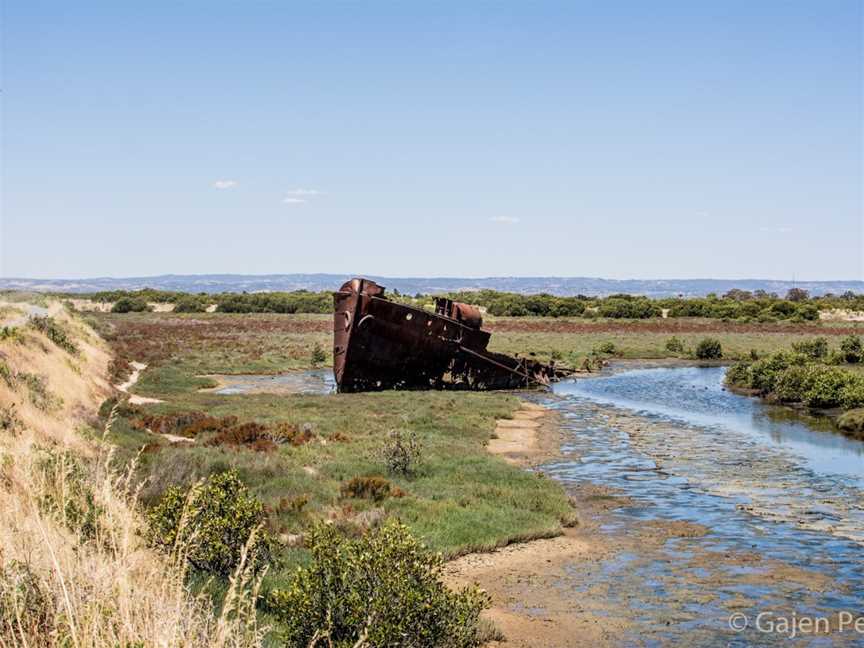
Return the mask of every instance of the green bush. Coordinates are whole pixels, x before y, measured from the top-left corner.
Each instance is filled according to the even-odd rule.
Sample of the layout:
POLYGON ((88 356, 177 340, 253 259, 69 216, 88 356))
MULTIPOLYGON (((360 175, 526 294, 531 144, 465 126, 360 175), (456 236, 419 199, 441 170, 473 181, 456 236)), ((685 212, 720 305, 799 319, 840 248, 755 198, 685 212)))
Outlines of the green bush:
POLYGON ((79 354, 79 350, 77 346, 71 338, 66 330, 51 317, 47 316, 32 316, 28 322, 29 326, 42 333, 57 346, 75 357, 79 354))
POLYGON ((814 304, 799 304, 794 314, 794 317, 803 321, 814 321, 819 319, 819 310, 814 304))
POLYGON ((776 398, 782 402, 802 402, 812 385, 813 379, 817 372, 811 364, 804 366, 792 366, 779 373, 774 382, 773 393, 776 398))
POLYGON ((0 378, 9 388, 15 389, 18 381, 18 374, 1 359, 0 360, 0 378))
POLYGON ((845 409, 851 409, 864 406, 864 377, 853 374, 848 384, 841 389, 840 396, 840 404, 845 409))
POLYGON ((841 405, 843 399, 842 394, 845 388, 854 383, 854 375, 850 372, 839 368, 814 365, 808 388, 804 395, 804 401, 807 406, 817 408, 833 408, 841 405))
POLYGON ((682 353, 685 351, 685 347, 684 343, 679 337, 673 336, 666 341, 665 346, 666 350, 672 353, 682 353))
MULTIPOLYGON (((210 476, 187 491, 174 487, 168 488, 160 501, 148 514, 148 539, 151 545, 163 550, 172 551, 179 547, 186 553, 189 563, 198 570, 223 575, 229 575, 239 562, 243 548, 247 545, 253 532, 265 523, 266 516, 262 503, 249 493, 234 470, 210 476)), ((274 544, 268 533, 262 529, 257 532, 252 560, 260 566, 269 561, 274 544)))
POLYGON ((703 338, 698 344, 695 351, 696 358, 705 360, 710 359, 719 359, 723 357, 722 346, 719 340, 712 338, 703 338))
POLYGON ((153 309, 143 297, 122 297, 116 301, 112 307, 111 312, 116 313, 143 312, 148 312, 153 309))
POLYGON ((729 367, 725 375, 725 382, 730 385, 738 387, 751 388, 751 363, 740 361, 729 367))
POLYGON ((327 358, 326 354, 320 344, 316 342, 313 347, 311 354, 310 362, 312 367, 316 367, 325 362, 327 358))
POLYGON ((333 305, 332 293, 325 291, 315 293, 304 290, 290 292, 244 293, 223 293, 213 297, 216 303, 218 312, 241 313, 281 313, 285 314, 302 313, 332 313, 333 305))
POLYGON ((750 368, 750 387, 759 391, 764 394, 768 394, 774 390, 775 381, 780 374, 790 366, 806 364, 807 357, 785 351, 781 351, 761 359, 753 363, 750 368))
POLYGON ((440 557, 430 553, 399 522, 390 521, 358 538, 348 538, 332 526, 318 525, 307 535, 306 542, 311 554, 311 564, 299 569, 288 588, 273 590, 266 599, 269 610, 280 622, 280 639, 286 646, 305 647, 319 643, 337 648, 356 646, 410 646, 414 648, 469 648, 482 645, 479 614, 489 603, 489 596, 474 587, 455 592, 448 589, 441 580, 442 561, 440 557))
POLYGON ((824 360, 825 364, 832 365, 839 365, 846 364, 846 358, 840 350, 832 349, 824 360))
POLYGON ((626 296, 611 296, 603 300, 599 307, 599 312, 602 317, 613 318, 644 319, 661 316, 662 312, 659 306, 647 298, 626 296))
POLYGON ((173 311, 175 313, 202 313, 206 311, 207 304, 199 298, 190 296, 186 296, 178 299, 175 303, 173 311))
POLYGON ((793 350, 812 359, 817 360, 826 358, 828 354, 828 340, 824 336, 792 343, 793 350))
POLYGON ((613 355, 617 353, 617 349, 614 343, 610 341, 607 341, 600 344, 594 352, 600 354, 613 355))
POLYGON ((864 362, 864 344, 859 336, 850 334, 841 340, 840 352, 843 359, 848 363, 859 363, 864 362))

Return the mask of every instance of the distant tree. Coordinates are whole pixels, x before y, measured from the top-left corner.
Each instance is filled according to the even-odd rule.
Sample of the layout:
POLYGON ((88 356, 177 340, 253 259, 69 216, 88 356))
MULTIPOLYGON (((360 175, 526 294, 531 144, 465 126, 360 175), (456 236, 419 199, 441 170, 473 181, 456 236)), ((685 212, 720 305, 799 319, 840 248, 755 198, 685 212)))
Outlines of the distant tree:
POLYGON ((744 290, 740 289, 734 288, 724 294, 723 297, 724 300, 732 300, 742 302, 751 300, 755 296, 749 291, 744 290))
POLYGON ((792 288, 787 292, 786 299, 793 302, 797 302, 806 301, 809 297, 809 293, 805 289, 797 288, 792 288))

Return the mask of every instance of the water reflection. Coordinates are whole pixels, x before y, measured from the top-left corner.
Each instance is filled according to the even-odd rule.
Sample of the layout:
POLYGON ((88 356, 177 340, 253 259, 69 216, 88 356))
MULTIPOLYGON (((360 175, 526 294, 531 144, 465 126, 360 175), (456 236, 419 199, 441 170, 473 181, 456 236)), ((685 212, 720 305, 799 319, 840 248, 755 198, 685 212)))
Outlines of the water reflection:
POLYGON ((767 405, 757 400, 726 391, 723 387, 724 367, 688 367, 633 370, 598 378, 566 381, 556 384, 553 389, 556 394, 582 397, 592 401, 633 410, 643 415, 668 419, 734 434, 740 434, 768 446, 780 446, 803 460, 809 468, 822 474, 837 474, 860 480, 864 477, 864 442, 846 437, 836 432, 832 423, 824 417, 811 416, 783 407, 767 405))

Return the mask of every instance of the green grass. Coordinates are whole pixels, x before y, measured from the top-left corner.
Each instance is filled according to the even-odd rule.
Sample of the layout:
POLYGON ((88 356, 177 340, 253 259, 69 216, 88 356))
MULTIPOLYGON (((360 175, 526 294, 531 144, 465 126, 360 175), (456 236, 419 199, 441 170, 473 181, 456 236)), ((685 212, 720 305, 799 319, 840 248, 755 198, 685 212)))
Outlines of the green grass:
MULTIPOLYGON (((431 548, 449 555, 506 544, 519 539, 554 535, 571 520, 572 512, 561 486, 541 476, 515 467, 487 453, 484 446, 492 435, 495 419, 509 417, 518 404, 516 397, 499 394, 422 392, 389 392, 324 396, 282 396, 266 395, 226 396, 178 393, 172 402, 148 407, 148 411, 164 413, 199 409, 215 416, 237 415, 242 420, 255 420, 266 424, 284 421, 301 426, 307 423, 326 444, 312 442, 298 447, 282 446, 273 454, 219 447, 168 446, 141 456, 142 476, 148 480, 143 492, 145 502, 151 503, 171 484, 188 484, 201 477, 234 466, 244 481, 266 504, 274 508, 280 499, 305 496, 309 502, 301 512, 286 511, 274 513, 273 521, 276 532, 297 533, 328 513, 351 514, 378 506, 407 523, 431 548), (423 462, 417 474, 410 478, 390 476, 376 453, 390 429, 415 431, 423 443, 423 462), (388 498, 381 503, 339 497, 341 484, 354 476, 384 475, 407 494, 402 498, 388 498), (347 441, 332 440, 339 432, 347 441), (303 467, 315 469, 312 475, 303 467)), ((156 438, 131 428, 128 421, 120 419, 111 438, 129 454, 156 438)))
MULTIPOLYGON (((628 359, 653 359, 676 358, 692 359, 691 352, 704 337, 717 338, 721 342, 724 359, 733 360, 749 358, 751 350, 755 350, 760 356, 789 348, 792 342, 815 336, 804 333, 727 332, 693 333, 668 333, 611 331, 594 333, 502 332, 494 334, 490 342, 490 350, 511 354, 533 355, 538 359, 545 361, 557 356, 566 365, 578 366, 584 358, 600 347, 605 342, 613 342, 617 351, 616 356, 628 359), (666 342, 674 335, 683 341, 686 353, 672 353, 665 348, 666 342)), ((829 339, 831 348, 839 348, 839 339, 829 339)))

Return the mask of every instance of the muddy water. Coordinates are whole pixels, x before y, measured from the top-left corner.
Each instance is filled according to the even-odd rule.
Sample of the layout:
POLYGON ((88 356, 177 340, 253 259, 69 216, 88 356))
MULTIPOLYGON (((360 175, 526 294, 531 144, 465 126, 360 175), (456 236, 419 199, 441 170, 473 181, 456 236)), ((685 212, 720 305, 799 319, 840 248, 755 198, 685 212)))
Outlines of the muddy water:
POLYGON ((569 440, 563 449, 564 460, 543 467, 544 472, 575 488, 588 482, 618 494, 625 505, 604 521, 599 533, 608 535, 609 543, 628 547, 587 574, 576 563, 561 576, 560 587, 571 590, 600 614, 621 614, 634 621, 625 645, 778 645, 790 639, 791 632, 767 631, 767 622, 755 628, 757 614, 833 618, 834 627, 830 636, 807 634, 794 638, 795 645, 864 645, 864 634, 837 628, 840 612, 864 613, 864 445, 826 431, 817 420, 797 417, 722 389, 723 368, 664 368, 621 372, 607 377, 559 383, 543 403, 560 411, 569 440), (621 541, 641 527, 659 522, 689 523, 708 530, 693 537, 673 537, 650 549, 621 541), (750 624, 742 633, 729 629, 729 616, 734 613, 745 614, 750 624))

